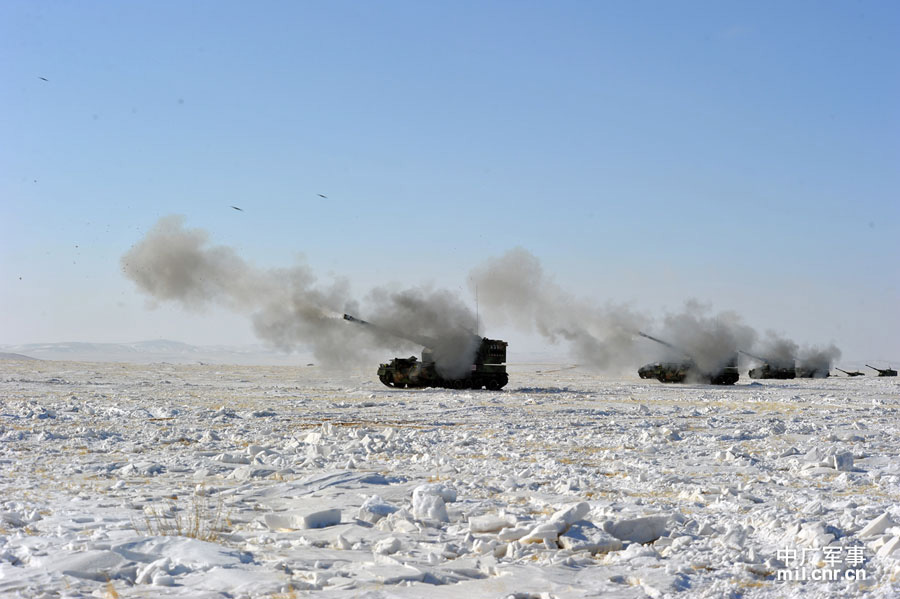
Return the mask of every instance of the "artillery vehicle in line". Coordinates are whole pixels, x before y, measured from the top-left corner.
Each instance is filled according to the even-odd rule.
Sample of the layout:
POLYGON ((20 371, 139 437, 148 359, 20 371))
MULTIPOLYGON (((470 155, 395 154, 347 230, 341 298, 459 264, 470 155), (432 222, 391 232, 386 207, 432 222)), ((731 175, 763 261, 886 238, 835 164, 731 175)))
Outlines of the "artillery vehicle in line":
POLYGON ((751 379, 794 379, 797 375, 797 371, 795 365, 787 366, 773 366, 770 361, 740 349, 741 353, 761 363, 760 366, 750 369, 748 373, 751 379))
POLYGON ((884 369, 880 369, 866 364, 867 367, 877 371, 880 373, 876 376, 883 377, 896 377, 898 374, 897 370, 890 368, 884 369))
POLYGON ((379 379, 384 385, 394 388, 418 388, 433 387, 457 389, 480 389, 499 390, 508 383, 508 375, 506 369, 506 349, 508 345, 505 341, 485 338, 472 334, 472 346, 476 348, 470 370, 457 377, 446 377, 441 375, 436 363, 434 348, 439 346, 439 341, 428 337, 416 336, 387 329, 344 313, 344 319, 362 326, 424 346, 420 360, 413 356, 406 358, 394 358, 389 362, 380 364, 377 373, 379 379))
POLYGON ((739 380, 739 374, 737 366, 737 354, 728 360, 725 365, 713 372, 708 372, 698 366, 697 362, 688 352, 669 343, 639 331, 638 334, 646 338, 661 344, 683 355, 684 359, 677 361, 650 363, 639 368, 638 373, 642 379, 649 379, 654 378, 664 383, 698 382, 719 385, 728 385, 733 384, 739 380))
POLYGON ((852 377, 864 376, 864 373, 859 371, 846 371, 842 369, 835 367, 835 369, 846 374, 847 376, 852 377))

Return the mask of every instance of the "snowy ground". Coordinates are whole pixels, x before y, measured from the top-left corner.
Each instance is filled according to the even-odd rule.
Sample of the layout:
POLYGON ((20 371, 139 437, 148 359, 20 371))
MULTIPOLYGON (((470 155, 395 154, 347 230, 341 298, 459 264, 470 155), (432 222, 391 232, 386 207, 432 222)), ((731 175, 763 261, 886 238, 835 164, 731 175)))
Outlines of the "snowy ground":
POLYGON ((45 597, 549 597, 898 596, 900 586, 900 381, 874 378, 747 382, 728 388, 612 379, 548 365, 512 365, 510 383, 504 391, 389 390, 368 371, 329 375, 316 367, 180 366, 0 361, 0 596, 45 597), (805 574, 808 579, 837 576, 839 581, 776 579, 805 574))

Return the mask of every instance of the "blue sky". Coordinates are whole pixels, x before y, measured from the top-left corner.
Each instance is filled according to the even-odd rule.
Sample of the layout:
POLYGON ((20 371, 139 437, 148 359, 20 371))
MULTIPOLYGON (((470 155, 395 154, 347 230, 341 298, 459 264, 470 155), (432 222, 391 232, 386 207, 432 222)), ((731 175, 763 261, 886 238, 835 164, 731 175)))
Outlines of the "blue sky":
POLYGON ((486 258, 520 245, 538 256, 557 282, 579 296, 622 302, 659 314, 695 297, 721 310, 735 310, 758 330, 774 329, 802 343, 837 343, 849 359, 900 359, 900 282, 896 265, 900 247, 900 5, 894 2, 259 2, 35 3, 10 0, 0 6, 0 204, 0 344, 52 341, 128 341, 164 337, 195 343, 245 343, 254 340, 246 317, 221 313, 187 314, 173 306, 152 310, 120 272, 119 257, 162 216, 176 213, 260 266, 287 266, 300 255, 324 278, 346 276, 361 294, 375 284, 430 282, 466 293, 467 272, 486 258))

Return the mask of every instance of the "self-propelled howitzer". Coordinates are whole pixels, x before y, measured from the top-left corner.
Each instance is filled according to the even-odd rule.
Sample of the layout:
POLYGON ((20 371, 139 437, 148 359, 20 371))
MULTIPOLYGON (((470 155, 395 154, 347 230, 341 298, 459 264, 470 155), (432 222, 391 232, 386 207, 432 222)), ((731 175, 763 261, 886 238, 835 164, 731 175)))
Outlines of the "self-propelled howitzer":
POLYGON ((878 377, 896 377, 898 374, 897 370, 890 368, 884 369, 880 369, 866 364, 867 367, 872 369, 878 371, 878 377))
POLYGON ((653 378, 665 383, 673 382, 678 383, 687 381, 702 382, 718 385, 725 385, 734 384, 739 378, 736 353, 726 361, 725 365, 710 372, 700 368, 693 356, 684 350, 672 344, 639 331, 639 335, 665 346, 681 354, 685 357, 679 361, 653 363, 642 366, 638 371, 640 377, 646 379, 653 378))
POLYGON ((748 373, 751 379, 794 379, 797 375, 796 367, 794 365, 788 366, 772 366, 770 361, 750 353, 743 350, 738 350, 743 354, 761 363, 760 366, 750 369, 748 373))
POLYGON ((454 336, 452 345, 465 347, 459 351, 473 352, 470 366, 463 368, 464 372, 454 375, 441 374, 443 369, 439 366, 440 356, 436 357, 437 352, 447 353, 441 340, 393 330, 375 325, 344 313, 343 319, 370 328, 374 331, 410 341, 423 346, 421 361, 414 356, 407 358, 395 358, 379 366, 377 374, 382 383, 392 388, 413 388, 436 387, 459 389, 482 389, 497 390, 508 384, 508 375, 506 371, 506 349, 508 344, 504 341, 484 338, 467 332, 460 332, 459 339, 454 336))
POLYGON ((859 371, 846 371, 842 369, 835 367, 835 369, 846 374, 847 376, 852 377, 864 376, 864 373, 859 371))

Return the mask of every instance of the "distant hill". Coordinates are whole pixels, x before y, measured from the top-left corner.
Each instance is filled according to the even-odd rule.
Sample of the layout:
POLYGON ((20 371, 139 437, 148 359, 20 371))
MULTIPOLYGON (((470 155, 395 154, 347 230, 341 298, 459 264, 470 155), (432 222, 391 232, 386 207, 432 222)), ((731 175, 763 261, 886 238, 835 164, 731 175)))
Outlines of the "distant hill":
POLYGON ((38 359, 29 356, 15 353, 10 353, 0 352, 0 360, 31 361, 38 359))
POLYGON ((13 345, 0 345, 0 355, 5 359, 37 359, 70 361, 148 363, 164 362, 175 363, 195 363, 281 365, 305 364, 313 360, 307 353, 287 353, 275 351, 261 346, 196 346, 172 340, 152 340, 132 343, 104 343, 70 342, 13 345))

